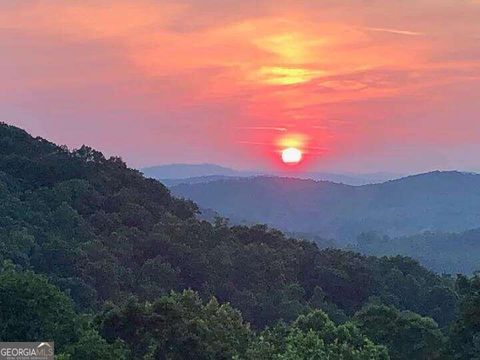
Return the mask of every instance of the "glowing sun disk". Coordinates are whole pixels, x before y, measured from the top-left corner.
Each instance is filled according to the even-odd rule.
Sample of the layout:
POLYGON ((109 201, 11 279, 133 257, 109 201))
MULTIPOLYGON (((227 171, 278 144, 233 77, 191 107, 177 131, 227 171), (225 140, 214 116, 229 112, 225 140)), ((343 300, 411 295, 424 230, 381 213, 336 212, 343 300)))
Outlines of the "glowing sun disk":
POLYGON ((295 164, 300 162, 302 158, 302 152, 298 149, 293 147, 289 147, 289 148, 284 149, 281 154, 282 160, 284 163, 289 164, 295 164))

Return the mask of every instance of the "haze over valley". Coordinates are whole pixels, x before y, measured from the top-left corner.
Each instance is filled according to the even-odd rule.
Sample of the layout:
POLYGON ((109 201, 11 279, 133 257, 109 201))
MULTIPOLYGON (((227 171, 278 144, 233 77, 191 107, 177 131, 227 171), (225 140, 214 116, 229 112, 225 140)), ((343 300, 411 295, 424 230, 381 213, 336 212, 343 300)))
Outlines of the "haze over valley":
POLYGON ((291 177, 302 179, 322 180, 353 185, 362 185, 376 183, 380 183, 385 181, 402 177, 402 174, 383 172, 359 174, 353 173, 335 173, 323 172, 301 171, 277 171, 264 171, 260 170, 252 171, 242 171, 218 165, 204 163, 206 164, 171 164, 155 166, 140 169, 144 175, 159 180, 168 185, 184 183, 201 183, 221 179, 264 176, 291 177))
POLYGON ((319 246, 344 247, 372 255, 407 255, 419 260, 423 264, 441 273, 473 273, 480 264, 480 260, 475 256, 480 250, 480 237, 478 231, 468 231, 478 228, 480 223, 480 175, 474 173, 456 172, 434 172, 410 176, 382 183, 358 186, 288 177, 257 175, 238 172, 234 176, 220 175, 208 175, 208 171, 201 176, 163 180, 175 195, 193 200, 200 205, 201 216, 212 219, 216 216, 225 216, 234 224, 249 224, 262 223, 317 242, 319 246))

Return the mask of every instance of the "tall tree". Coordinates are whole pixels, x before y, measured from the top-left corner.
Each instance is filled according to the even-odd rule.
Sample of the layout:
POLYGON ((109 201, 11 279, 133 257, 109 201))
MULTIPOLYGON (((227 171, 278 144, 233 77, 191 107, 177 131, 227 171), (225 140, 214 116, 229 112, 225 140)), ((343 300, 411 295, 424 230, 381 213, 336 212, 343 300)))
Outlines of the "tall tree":
POLYGON ((323 359, 342 360, 384 360, 389 358, 386 348, 375 344, 366 337, 351 323, 336 326, 323 311, 315 310, 305 315, 301 315, 290 327, 281 324, 266 330, 253 342, 246 358, 253 359, 277 360, 281 359, 290 360, 310 359, 319 360, 323 359))
POLYGON ((432 319, 423 317, 417 314, 410 312, 401 312, 392 307, 388 307, 383 305, 371 305, 363 309, 355 315, 355 324, 374 342, 385 345, 389 350, 390 357, 394 360, 427 360, 439 359, 442 357, 446 340, 436 324, 432 319))

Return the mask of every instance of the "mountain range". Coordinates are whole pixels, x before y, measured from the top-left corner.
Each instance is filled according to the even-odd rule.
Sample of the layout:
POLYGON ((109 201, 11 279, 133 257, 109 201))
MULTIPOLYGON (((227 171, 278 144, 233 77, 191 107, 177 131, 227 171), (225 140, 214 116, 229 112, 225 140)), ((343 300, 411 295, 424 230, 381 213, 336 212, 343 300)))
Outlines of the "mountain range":
POLYGON ((359 234, 372 231, 394 237, 409 235, 427 231, 439 231, 458 232, 478 227, 480 223, 480 175, 453 171, 445 172, 436 171, 407 177, 378 184, 355 186, 330 182, 290 178, 273 177, 227 178, 207 182, 183 183, 171 186, 172 194, 193 200, 203 208, 209 208, 237 223, 252 223, 261 222, 287 231, 313 234, 327 238, 332 238, 341 244, 352 243, 359 234))
MULTIPOLYGON (((215 180, 245 177, 266 176, 273 176, 282 177, 293 176, 289 173, 280 171, 242 171, 214 164, 204 163, 202 164, 169 164, 150 167, 141 169, 144 175, 161 181, 168 186, 176 185, 182 183, 201 183, 208 182, 215 180)), ((312 172, 296 172, 295 177, 301 179, 308 179, 320 181, 329 181, 352 185, 362 185, 379 183, 398 178, 402 176, 401 174, 385 172, 369 173, 364 174, 348 173, 312 172)))

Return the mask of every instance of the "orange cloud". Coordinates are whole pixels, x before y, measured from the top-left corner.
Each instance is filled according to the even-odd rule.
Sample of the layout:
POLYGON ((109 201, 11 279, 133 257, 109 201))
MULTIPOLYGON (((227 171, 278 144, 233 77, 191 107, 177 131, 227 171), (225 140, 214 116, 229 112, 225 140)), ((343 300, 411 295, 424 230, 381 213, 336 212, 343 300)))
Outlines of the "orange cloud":
MULTIPOLYGON (((88 110, 88 116, 95 113, 147 119, 150 127, 171 130, 181 123, 182 129, 195 128, 188 143, 200 145, 205 138, 221 144, 236 137, 239 127, 283 128, 285 132, 308 135, 312 147, 344 148, 350 146, 371 146, 388 127, 385 122, 369 120, 365 114, 376 113, 397 121, 390 128, 400 128, 407 134, 415 123, 399 115, 408 108, 416 116, 426 111, 421 102, 434 102, 438 108, 465 102, 464 89, 480 90, 480 52, 478 45, 480 8, 477 1, 461 2, 450 0, 403 2, 354 0, 347 4, 338 2, 282 1, 229 2, 205 0, 158 1, 146 0, 66 1, 46 0, 42 1, 3 2, 0 6, 0 45, 7 49, 0 60, 2 106, 18 114, 32 107, 41 116, 64 116, 88 110), (324 120, 343 115, 350 120, 342 125, 324 120), (349 134, 357 128, 370 130, 357 136, 349 134), (165 118, 174 116, 174 126, 165 118), (31 99, 28 107, 22 102, 31 99)), ((260 131, 245 142, 272 143, 271 134, 260 131)), ((424 128, 425 136, 436 131, 431 120, 424 128)), ((152 137, 150 147, 162 146, 152 137)), ((248 151, 236 147, 232 152, 248 151)))

